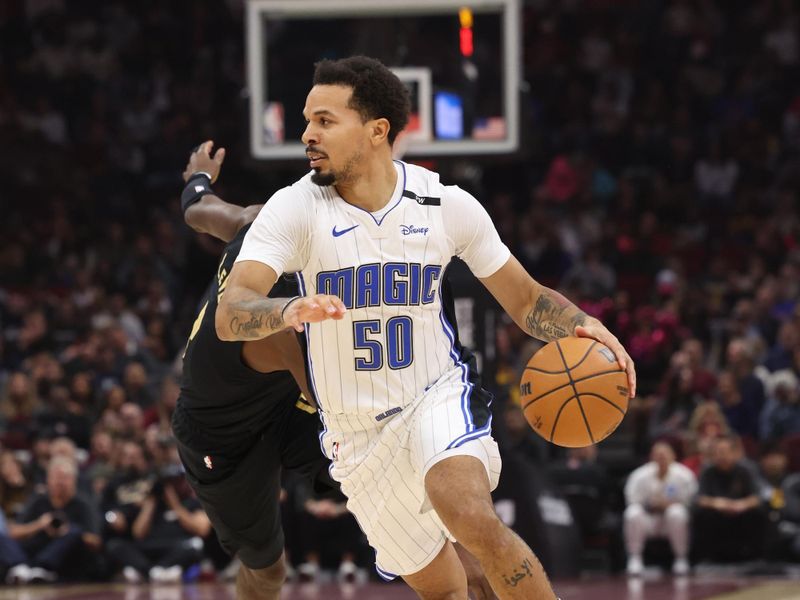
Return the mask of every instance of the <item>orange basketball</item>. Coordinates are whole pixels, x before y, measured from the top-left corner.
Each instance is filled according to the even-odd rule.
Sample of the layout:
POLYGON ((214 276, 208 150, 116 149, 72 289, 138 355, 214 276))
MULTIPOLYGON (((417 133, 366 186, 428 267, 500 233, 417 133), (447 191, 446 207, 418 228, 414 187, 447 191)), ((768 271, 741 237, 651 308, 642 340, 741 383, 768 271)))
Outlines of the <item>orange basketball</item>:
POLYGON ((622 420, 628 408, 629 390, 627 377, 609 348, 597 341, 589 338, 567 337, 549 343, 534 354, 528 362, 521 380, 520 393, 521 406, 528 422, 537 433, 552 443, 567 447, 582 447, 601 441, 613 432, 622 420))

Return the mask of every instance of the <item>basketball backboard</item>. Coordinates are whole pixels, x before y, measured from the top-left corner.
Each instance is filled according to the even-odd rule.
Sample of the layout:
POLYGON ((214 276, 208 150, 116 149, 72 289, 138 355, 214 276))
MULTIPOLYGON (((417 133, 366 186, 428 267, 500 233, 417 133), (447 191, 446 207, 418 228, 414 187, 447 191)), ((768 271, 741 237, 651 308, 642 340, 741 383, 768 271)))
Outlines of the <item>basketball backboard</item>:
POLYGON ((301 112, 312 80, 314 63, 325 58, 337 59, 361 53, 379 59, 395 71, 411 90, 412 102, 408 156, 431 156, 508 153, 518 149, 520 58, 520 0, 306 0, 250 0, 247 4, 247 60, 250 101, 251 150, 256 159, 302 158, 304 145, 299 140, 305 125, 301 112), (464 9, 468 9, 469 45, 464 45, 464 9))

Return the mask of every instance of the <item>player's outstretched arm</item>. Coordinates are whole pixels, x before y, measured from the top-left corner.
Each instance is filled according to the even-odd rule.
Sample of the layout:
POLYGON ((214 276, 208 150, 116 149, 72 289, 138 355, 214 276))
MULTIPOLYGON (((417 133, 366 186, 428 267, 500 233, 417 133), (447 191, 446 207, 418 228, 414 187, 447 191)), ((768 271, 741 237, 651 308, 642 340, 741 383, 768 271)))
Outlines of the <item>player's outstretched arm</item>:
POLYGON ((617 338, 596 318, 588 316, 574 304, 557 291, 540 284, 533 279, 515 257, 511 256, 504 266, 488 277, 481 279, 482 282, 516 323, 527 333, 532 336, 547 342, 573 335, 579 337, 590 337, 603 343, 613 351, 620 365, 627 373, 632 398, 635 394, 636 384, 635 366, 632 359, 617 338))
POLYGON ((263 205, 255 205, 243 207, 226 202, 215 195, 205 195, 200 201, 189 208, 184 215, 186 223, 194 230, 200 233, 206 233, 227 243, 234 238, 240 229, 254 220, 263 205))
POLYGON ((244 207, 228 203, 217 196, 205 183, 214 183, 218 178, 225 155, 225 148, 220 148, 212 154, 214 142, 209 140, 196 148, 191 154, 183 175, 184 183, 200 184, 200 192, 195 192, 190 188, 187 192, 193 196, 197 194, 197 198, 184 199, 187 189, 182 196, 185 222, 196 231, 209 234, 226 242, 231 241, 240 229, 254 220, 263 204, 244 207))
POLYGON ((328 319, 341 319, 345 311, 344 305, 338 297, 322 294, 306 297, 284 298, 272 298, 266 297, 277 279, 277 275, 271 267, 256 261, 245 260, 235 263, 229 276, 215 315, 215 326, 218 337, 224 341, 241 341, 261 339, 291 326, 298 331, 304 331, 303 323, 319 322, 328 319))

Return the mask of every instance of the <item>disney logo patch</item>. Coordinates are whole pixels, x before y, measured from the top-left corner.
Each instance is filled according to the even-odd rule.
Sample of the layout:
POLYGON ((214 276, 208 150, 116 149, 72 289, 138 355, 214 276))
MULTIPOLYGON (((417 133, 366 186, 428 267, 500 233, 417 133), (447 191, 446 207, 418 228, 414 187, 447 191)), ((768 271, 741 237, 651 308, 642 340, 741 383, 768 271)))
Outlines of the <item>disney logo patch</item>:
POLYGON ((412 225, 402 225, 401 223, 400 227, 403 235, 410 235, 415 234, 428 235, 429 227, 416 227, 412 225))

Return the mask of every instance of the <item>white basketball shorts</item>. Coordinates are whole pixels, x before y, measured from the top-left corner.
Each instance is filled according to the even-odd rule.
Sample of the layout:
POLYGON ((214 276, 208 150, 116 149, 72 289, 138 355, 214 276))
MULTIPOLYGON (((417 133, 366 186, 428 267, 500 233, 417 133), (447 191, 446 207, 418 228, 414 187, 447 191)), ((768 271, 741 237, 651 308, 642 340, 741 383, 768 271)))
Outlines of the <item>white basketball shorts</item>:
POLYGON ((429 564, 437 555, 450 535, 427 499, 424 485, 425 475, 434 464, 450 456, 469 455, 480 459, 486 469, 492 490, 498 485, 501 461, 497 444, 491 436, 491 419, 477 427, 469 416, 471 389, 464 382, 461 369, 453 368, 409 405, 378 414, 341 414, 321 413, 325 429, 321 435, 322 449, 332 461, 331 476, 342 484, 342 491, 348 498, 347 507, 354 515, 376 553, 376 570, 385 579, 416 573, 429 564))

